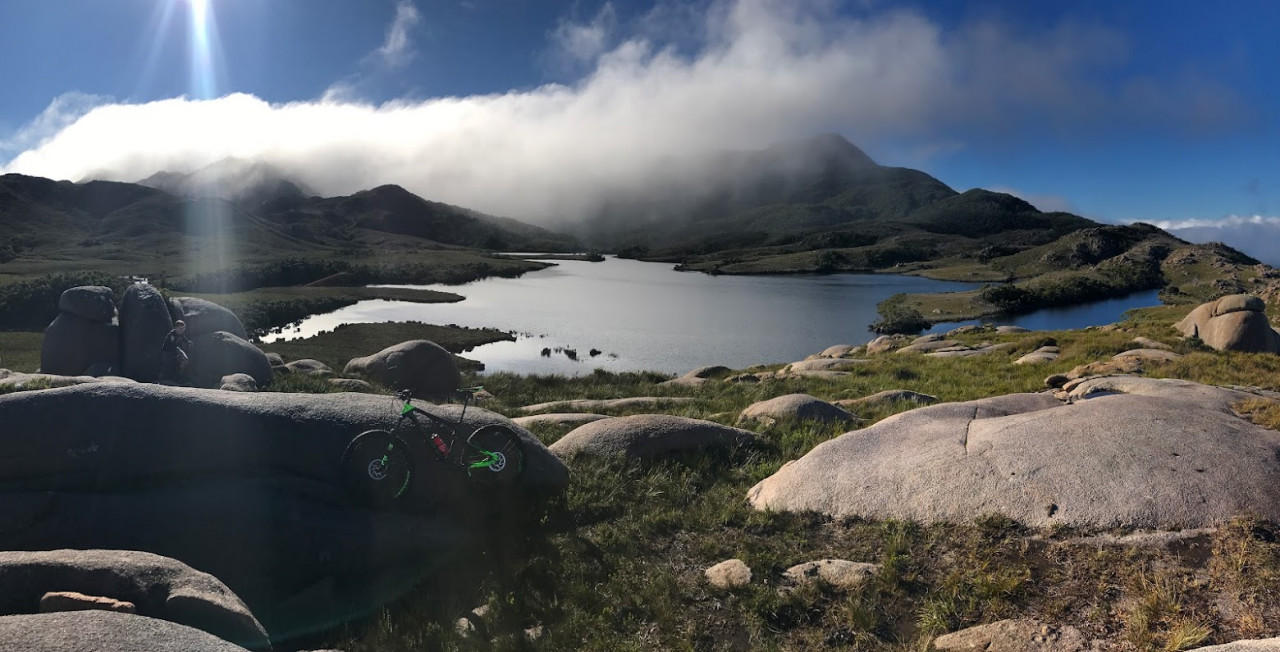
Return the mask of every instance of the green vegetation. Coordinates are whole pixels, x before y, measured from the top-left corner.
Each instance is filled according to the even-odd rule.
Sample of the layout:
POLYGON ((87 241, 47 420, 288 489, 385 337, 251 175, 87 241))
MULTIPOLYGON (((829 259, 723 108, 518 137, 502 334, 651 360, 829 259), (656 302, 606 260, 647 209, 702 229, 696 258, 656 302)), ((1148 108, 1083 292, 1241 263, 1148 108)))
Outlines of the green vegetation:
MULTIPOLYGON (((345 324, 313 337, 294 341, 279 341, 261 345, 262 350, 271 353, 278 353, 287 360, 315 359, 340 372, 350 359, 370 355, 390 346, 414 339, 427 339, 454 353, 463 353, 477 346, 493 342, 514 340, 514 336, 497 330, 431 325, 418 322, 389 322, 391 323, 345 324)), ((478 363, 460 358, 463 368, 475 368, 478 363)))
MULTIPOLYGON (((749 487, 845 428, 783 422, 761 430, 765 441, 756 447, 646 462, 574 460, 569 494, 547 514, 535 534, 492 536, 489 549, 472 551, 484 576, 445 573, 372 615, 322 636, 314 644, 351 650, 474 649, 575 649, 596 650, 797 649, 924 650, 935 635, 1002 618, 1027 617, 1079 627, 1088 637, 1108 638, 1132 649, 1155 652, 1272 634, 1280 627, 1280 531, 1275 524, 1244 519, 1206 535, 1194 555, 1171 548, 1098 545, 1079 538, 1093 533, 1061 529, 1034 531, 996 516, 963 523, 925 525, 753 511, 743 499, 749 487), (824 557, 881 563, 882 573, 856 590, 843 592, 822 584, 781 591, 781 572, 792 565, 824 557), (755 574, 749 587, 732 592, 713 589, 703 579, 702 569, 735 556, 745 561, 755 574), (485 639, 457 635, 453 620, 478 605, 488 605, 485 639), (531 641, 524 632, 537 626, 542 634, 531 641)), ((520 405, 559 399, 657 395, 689 395, 699 399, 669 412, 728 424, 751 402, 793 392, 806 392, 827 400, 861 396, 899 386, 952 401, 1041 389, 1043 377, 1126 350, 1139 334, 1171 343, 1186 358, 1152 369, 1148 375, 1280 389, 1280 356, 1216 353, 1173 338, 1169 325, 1189 308, 1167 306, 1138 312, 1119 330, 1096 329, 1000 336, 987 332, 956 336, 969 345, 983 340, 1015 342, 1013 351, 971 358, 882 355, 837 380, 791 379, 753 384, 713 383, 696 388, 660 387, 661 374, 599 372, 579 378, 492 375, 475 379, 496 396, 483 407, 512 415, 520 405), (1048 338, 1055 338, 1064 356, 1049 365, 1028 368, 1010 363, 1048 338)), ((859 428, 915 406, 897 404, 868 407, 859 428)), ((1241 409, 1273 427, 1280 412, 1271 401, 1261 401, 1241 409)), ((568 427, 540 427, 534 433, 549 444, 567 432, 568 427)))

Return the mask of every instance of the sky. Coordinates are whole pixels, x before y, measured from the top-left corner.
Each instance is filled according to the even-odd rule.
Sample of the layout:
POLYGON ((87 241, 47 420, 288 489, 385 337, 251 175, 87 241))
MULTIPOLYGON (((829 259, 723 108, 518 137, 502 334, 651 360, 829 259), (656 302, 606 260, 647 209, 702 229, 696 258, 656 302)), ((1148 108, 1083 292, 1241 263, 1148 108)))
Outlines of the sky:
POLYGON ((1147 221, 1280 260, 1280 25, 1280 2, 1237 0, 1224 3, 1078 0, 1069 4, 1013 1, 745 0, 6 0, 0 27, 0 170, 76 181, 94 178, 134 181, 159 171, 189 172, 227 157, 269 161, 327 195, 396 182, 425 197, 550 226, 587 214, 605 193, 635 189, 673 160, 719 151, 753 149, 834 130, 883 164, 920 168, 959 190, 981 187, 1018 194, 1044 210, 1067 210, 1107 222, 1147 221))

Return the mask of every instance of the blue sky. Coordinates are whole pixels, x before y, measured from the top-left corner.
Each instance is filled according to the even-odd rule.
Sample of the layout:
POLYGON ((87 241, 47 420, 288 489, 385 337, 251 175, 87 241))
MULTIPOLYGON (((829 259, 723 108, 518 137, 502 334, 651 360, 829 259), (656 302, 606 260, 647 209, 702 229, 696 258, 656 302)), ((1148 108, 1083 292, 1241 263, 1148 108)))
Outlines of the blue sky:
POLYGON ((1018 193, 1045 209, 1066 209, 1106 221, 1182 221, 1280 217, 1280 83, 1280 3, 1263 0, 1225 2, 902 2, 818 0, 505 0, 6 0, 1 29, 0 165, 6 170, 77 180, 92 177, 135 180, 162 169, 195 169, 226 156, 265 158, 334 194, 394 181, 428 197, 544 223, 585 211, 596 191, 626 188, 662 172, 663 160, 721 149, 753 148, 825 131, 839 131, 882 163, 922 168, 955 188, 984 187, 1018 193))

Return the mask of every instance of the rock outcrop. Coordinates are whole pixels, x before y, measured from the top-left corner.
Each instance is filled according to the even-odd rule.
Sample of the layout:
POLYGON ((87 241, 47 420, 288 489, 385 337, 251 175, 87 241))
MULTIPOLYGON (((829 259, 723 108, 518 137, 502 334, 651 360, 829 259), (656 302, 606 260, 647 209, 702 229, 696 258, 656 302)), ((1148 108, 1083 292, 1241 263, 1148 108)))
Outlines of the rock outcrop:
POLYGON ((622 456, 633 458, 653 458, 686 451, 719 448, 734 448, 755 442, 757 436, 752 432, 722 425, 712 422, 675 416, 650 414, 611 418, 592 422, 575 429, 553 444, 549 450, 563 458, 581 455, 605 457, 622 456))
POLYGON ((522 427, 527 427, 535 425, 581 425, 609 418, 607 415, 588 413, 546 413, 514 418, 513 422, 522 427))
POLYGON ((130 603, 139 615, 166 620, 203 630, 229 641, 255 649, 269 647, 267 633, 240 598, 215 577, 198 571, 176 560, 146 552, 107 550, 56 550, 36 552, 0 552, 0 616, 26 613, 50 591, 70 591, 130 603))
POLYGON ((104 365, 106 370, 113 371, 119 366, 119 326, 111 321, 93 321, 69 312, 61 312, 46 329, 41 347, 40 368, 42 372, 59 375, 81 375, 96 365, 104 365))
POLYGON ((1199 306, 1174 326, 1184 337, 1197 337, 1207 345, 1217 350, 1225 351, 1280 353, 1280 335, 1271 326, 1265 312, 1265 304, 1262 299, 1251 295, 1230 295, 1199 306))
POLYGON ((137 615, 99 611, 77 611, 0 617, 0 649, 27 652, 81 652, 89 650, 109 650, 113 652, 246 652, 244 648, 197 629, 163 620, 137 615))
POLYGON ((824 423, 845 422, 855 419, 853 415, 839 407, 806 394, 789 394, 753 404, 744 409, 738 419, 738 425, 757 423, 771 426, 779 421, 816 421, 824 423))
POLYGON ((905 389, 894 389, 882 391, 865 397, 853 399, 836 400, 833 404, 843 408, 851 408, 868 407, 879 404, 906 401, 922 405, 928 405, 938 402, 937 397, 905 389))
POLYGON ((159 378, 162 362, 161 344, 173 325, 167 303, 158 289, 146 284, 136 283, 126 289, 119 305, 121 375, 140 382, 155 383, 159 378))
POLYGON ((426 399, 449 397, 461 384, 461 376, 452 354, 435 343, 425 340, 411 340, 389 347, 371 355, 350 360, 344 368, 344 374, 363 374, 379 384, 398 390, 409 390, 414 397, 426 399))
POLYGON ((220 387, 222 377, 237 374, 248 374, 260 388, 269 385, 273 378, 270 362, 262 351, 252 344, 228 332, 218 331, 193 338, 187 375, 192 384, 202 387, 220 387))
MULTIPOLYGON (((0 518, 0 550, 112 549, 145 551, 169 557, 214 575, 245 601, 272 635, 309 630, 364 612, 398 596, 449 559, 487 536, 477 515, 496 505, 519 510, 540 495, 562 491, 568 480, 566 467, 530 434, 503 417, 474 407, 467 410, 462 432, 498 422, 516 430, 525 453, 524 472, 515 483, 478 489, 465 473, 431 461, 431 473, 417 473, 394 510, 371 511, 342 484, 341 454, 353 437, 366 430, 393 427, 397 417, 384 396, 349 393, 319 395, 227 392, 139 383, 98 383, 0 396, 0 449, 0 499, 6 507, 0 518)), ((461 407, 422 405, 423 409, 454 420, 461 407)))
POLYGON ((1230 406, 1251 394, 1188 382, 1119 376, 1081 382, 1069 392, 1072 403, 1064 404, 1047 394, 1020 394, 918 408, 822 444, 749 490, 749 501, 759 509, 812 510, 832 515, 936 521, 966 521, 995 512, 1036 527, 1057 524, 1097 528, 1120 526, 1144 528, 1197 527, 1223 522, 1243 512, 1280 520, 1280 434, 1237 417, 1230 406))
POLYGON ((67 289, 60 296, 58 306, 60 312, 74 315, 83 319, 96 322, 111 323, 116 317, 116 312, 114 292, 111 288, 103 286, 80 286, 67 289))
POLYGON ((555 401, 525 406, 518 410, 524 414, 535 414, 566 410, 585 411, 641 408, 650 409, 667 405, 675 405, 693 402, 697 400, 690 397, 630 397, 615 399, 580 399, 555 401))
POLYGON ((1070 626, 1052 626, 1033 619, 1011 619, 974 627, 938 637, 932 645, 941 652, 967 652, 973 650, 982 650, 986 652, 1085 652, 1087 648, 1086 640, 1079 630, 1070 626))
POLYGON ((234 313, 222 306, 206 300, 193 297, 175 297, 170 300, 171 315, 174 320, 183 320, 187 326, 186 336, 194 340, 200 336, 220 331, 229 333, 241 339, 248 340, 249 336, 241 321, 234 313))

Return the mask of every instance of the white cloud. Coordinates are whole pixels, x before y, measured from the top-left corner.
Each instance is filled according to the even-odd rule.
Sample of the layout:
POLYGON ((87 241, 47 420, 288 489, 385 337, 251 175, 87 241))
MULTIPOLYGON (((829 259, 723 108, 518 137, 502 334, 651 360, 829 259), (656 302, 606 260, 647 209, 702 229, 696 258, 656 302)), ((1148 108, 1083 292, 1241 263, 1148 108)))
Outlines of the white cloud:
POLYGON ((111 102, 113 98, 76 92, 69 92, 55 98, 42 113, 8 138, 0 140, 0 155, 14 155, 25 150, 37 147, 56 135, 93 109, 111 102))
POLYGON ((421 14, 411 0, 398 0, 395 15, 388 29, 383 44, 365 56, 360 63, 361 71, 350 75, 330 85, 321 98, 321 102, 359 102, 366 96, 368 90, 389 74, 408 65, 417 55, 411 36, 411 30, 422 22, 421 14))
POLYGON ((411 30, 422 22, 422 17, 415 5, 409 0, 399 0, 396 9, 396 14, 391 25, 388 29, 383 45, 375 51, 375 55, 382 64, 391 68, 402 67, 411 61, 415 54, 410 34, 411 30))
POLYGON ((576 22, 566 18, 559 21, 555 29, 548 33, 554 55, 577 63, 593 61, 606 52, 613 32, 617 24, 617 15, 612 3, 606 2, 589 22, 576 22))
MULTIPOLYGON (((702 11, 697 48, 664 40, 648 29, 616 35, 579 81, 495 94, 369 104, 353 93, 330 93, 320 100, 273 105, 242 93, 204 102, 180 98, 142 104, 113 104, 96 108, 9 161, 6 170, 66 179, 102 178, 136 180, 161 170, 190 171, 229 156, 264 161, 296 173, 305 184, 327 194, 348 193, 383 183, 398 183, 425 197, 543 223, 580 217, 596 209, 607 192, 640 190, 656 175, 697 183, 697 177, 671 163, 695 152, 763 148, 783 140, 837 130, 874 153, 877 138, 929 144, 957 137, 969 142, 1016 127, 1026 115, 1060 124, 1087 122, 1101 113, 1123 111, 1125 98, 1096 80, 1098 69, 1122 78, 1123 43, 1106 29, 1065 26, 1043 31, 1010 28, 987 21, 948 32, 919 12, 891 10, 858 17, 839 15, 831 0, 722 0, 702 11)), ((1179 110, 1175 97, 1164 103, 1138 107, 1149 114, 1179 110)), ((595 46, 585 37, 582 53, 595 46)))
POLYGON ((1174 221, 1152 221, 1148 222, 1190 242, 1201 243, 1214 241, 1226 244, 1270 265, 1280 266, 1280 216, 1241 216, 1231 215, 1220 219, 1197 219, 1174 221))

